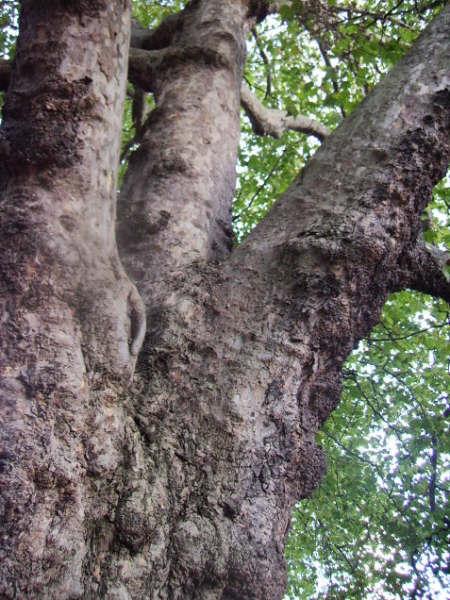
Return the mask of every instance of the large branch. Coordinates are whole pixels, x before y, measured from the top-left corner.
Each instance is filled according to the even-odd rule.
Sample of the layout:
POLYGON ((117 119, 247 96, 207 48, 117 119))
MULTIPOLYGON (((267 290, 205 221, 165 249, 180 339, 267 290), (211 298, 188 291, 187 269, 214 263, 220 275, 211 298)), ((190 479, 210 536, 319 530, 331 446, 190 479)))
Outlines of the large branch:
POLYGON ((184 17, 184 12, 169 15, 163 20, 159 26, 152 30, 147 29, 143 27, 136 20, 132 20, 130 46, 136 48, 140 48, 148 50, 156 50, 168 47, 172 42, 174 35, 181 29, 184 17))
MULTIPOLYGON (((269 135, 278 139, 284 132, 290 130, 312 135, 321 141, 330 134, 327 127, 314 119, 301 115, 294 117, 284 111, 265 107, 244 82, 241 88, 241 104, 249 118, 255 133, 259 135, 269 135)), ((149 92, 154 91, 155 77, 163 59, 175 59, 175 53, 167 49, 149 51, 144 49, 130 48, 129 80, 142 89, 149 92)))
MULTIPOLYGON (((244 324, 239 323, 241 339, 251 340, 243 334, 250 320, 260 322, 261 349, 270 345, 271 365, 277 362, 279 380, 274 375, 258 403, 257 385, 236 397, 240 406, 251 407, 253 431, 263 431, 265 422, 275 413, 279 422, 290 413, 283 423, 283 431, 295 431, 292 437, 279 435, 291 452, 289 465, 294 471, 296 459, 300 469, 296 479, 304 484, 312 471, 315 484, 320 478, 320 460, 314 450, 314 432, 335 407, 340 394, 340 374, 343 363, 356 343, 367 334, 377 321, 388 294, 415 281, 415 285, 444 297, 448 295, 438 268, 427 254, 414 259, 419 266, 414 277, 405 278, 401 268, 407 249, 415 243, 421 230, 420 213, 430 198, 433 187, 445 173, 450 156, 450 46, 450 6, 422 35, 409 54, 335 132, 328 137, 300 176, 274 206, 268 216, 232 254, 226 265, 226 276, 234 282, 236 303, 241 311, 250 305, 253 311, 244 324), (289 382, 298 378, 289 389, 289 382), (295 421, 301 424, 296 432, 295 421)), ((245 504, 239 518, 239 531, 252 531, 254 537, 247 545, 259 549, 268 543, 269 533, 254 526, 259 517, 250 503, 245 504)), ((289 510, 288 493, 279 492, 280 503, 259 500, 271 522, 280 523, 289 510)), ((251 354, 249 340, 243 352, 253 372, 264 373, 266 354, 261 350, 262 369, 258 370, 256 356, 251 354)), ((266 577, 262 566, 258 575, 263 582, 266 577)), ((282 538, 282 534, 270 533, 270 539, 282 538)), ((252 549, 241 555, 252 556, 252 549)))
POLYGON ((286 130, 291 130, 315 136, 321 141, 330 134, 328 128, 323 125, 319 122, 311 118, 301 115, 294 117, 284 111, 265 107, 244 82, 241 88, 241 103, 251 122, 254 132, 259 135, 269 135, 278 139, 286 130))
MULTIPOLYGON (((349 249, 356 243, 355 256, 361 253, 374 254, 375 266, 385 259, 391 262, 383 283, 388 284, 389 271, 395 268, 407 245, 417 238, 421 230, 420 215, 431 196, 432 188, 445 173, 449 161, 450 79, 448 68, 450 50, 448 43, 450 10, 447 6, 437 20, 427 28, 411 51, 327 140, 306 167, 298 180, 275 205, 271 212, 236 252, 246 254, 245 262, 259 261, 262 253, 272 253, 276 248, 293 239, 298 247, 303 246, 305 252, 313 245, 321 244, 341 231, 338 239, 346 240, 342 258, 348 257, 349 249), (420 80, 420 90, 415 84, 420 80)), ((364 266, 368 269, 370 261, 368 256, 364 266)))
POLYGON ((177 18, 184 26, 164 38, 169 45, 152 50, 132 48, 130 55, 129 76, 132 82, 145 90, 154 92, 157 108, 149 115, 140 147, 130 158, 129 168, 121 191, 118 212, 118 229, 121 251, 130 273, 152 296, 156 288, 151 282, 165 278, 170 271, 199 259, 220 258, 228 254, 231 244, 231 207, 235 182, 235 165, 239 135, 239 90, 245 53, 245 25, 248 13, 248 5, 230 0, 189 3, 177 18))
POLYGON ((450 282, 444 271, 450 264, 450 253, 439 249, 420 241, 410 249, 408 249, 401 264, 402 271, 401 276, 406 287, 441 298, 450 303, 450 282))

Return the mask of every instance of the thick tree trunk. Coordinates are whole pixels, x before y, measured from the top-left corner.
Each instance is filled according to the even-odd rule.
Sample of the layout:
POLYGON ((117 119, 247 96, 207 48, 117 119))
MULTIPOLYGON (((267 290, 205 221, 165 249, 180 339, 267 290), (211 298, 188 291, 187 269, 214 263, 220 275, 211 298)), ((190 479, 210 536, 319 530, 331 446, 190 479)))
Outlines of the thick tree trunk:
POLYGON ((4 598, 213 599, 280 599, 285 585, 283 546, 293 504, 318 486, 325 461, 313 438, 338 400, 341 365, 355 343, 372 327, 389 292, 410 285, 450 299, 450 290, 433 259, 419 243, 419 216, 436 181, 443 175, 450 153, 449 9, 428 29, 412 52, 323 146, 301 176, 247 241, 228 256, 227 242, 238 134, 238 104, 249 6, 242 0, 194 0, 149 50, 160 52, 148 86, 155 90, 159 106, 145 126, 144 142, 132 158, 120 199, 118 231, 122 258, 140 290, 147 310, 148 332, 133 375, 144 325, 140 297, 123 272, 114 244, 115 181, 129 29, 127 2, 23 2, 19 47, 0 142, 6 165, 1 187, 2 359, 1 399, 4 419, 1 461, 2 519, 0 593, 4 598))
POLYGON ((150 114, 139 149, 132 156, 119 201, 119 244, 128 270, 148 296, 158 291, 158 281, 167 279, 168 272, 198 260, 217 260, 227 256, 231 247, 231 202, 234 192, 239 129, 240 88, 245 51, 245 27, 248 8, 245 3, 234 0, 214 0, 192 3, 182 14, 170 38, 166 41, 169 45, 160 50, 161 56, 149 86, 155 93, 157 108, 150 114))
POLYGON ((103 559, 101 544, 107 543, 108 531, 103 522, 111 516, 111 502, 116 491, 117 466, 123 461, 122 441, 124 421, 120 398, 135 366, 134 332, 143 316, 139 296, 120 265, 114 237, 116 182, 129 37, 129 8, 126 2, 59 2, 30 0, 22 3, 21 31, 13 75, 5 107, 1 141, 2 165, 0 234, 2 303, 1 308, 1 393, 2 421, 0 596, 4 598, 75 598, 84 595, 86 577, 92 578, 92 585, 99 579, 98 568, 103 559), (94 532, 104 528, 105 533, 94 542, 94 532))

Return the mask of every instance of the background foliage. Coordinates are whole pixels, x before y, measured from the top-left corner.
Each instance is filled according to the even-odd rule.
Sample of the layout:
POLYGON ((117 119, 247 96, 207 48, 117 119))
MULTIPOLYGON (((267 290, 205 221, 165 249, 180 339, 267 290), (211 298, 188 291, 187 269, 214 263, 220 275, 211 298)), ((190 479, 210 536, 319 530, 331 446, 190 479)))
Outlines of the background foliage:
MULTIPOLYGON (((450 581, 448 486, 450 478, 449 415, 449 306, 422 295, 405 292, 392 296, 385 308, 382 321, 369 338, 359 345, 346 364, 342 402, 319 435, 328 457, 328 474, 316 494, 296 509, 287 548, 289 571, 288 598, 360 599, 443 598, 450 581)), ((307 3, 295 1, 286 3, 279 16, 272 16, 256 27, 249 38, 245 79, 267 106, 281 108, 294 115, 301 113, 317 118, 333 130, 405 52, 430 19, 445 4, 445 0, 312 0, 307 3)), ((290 185, 319 144, 312 138, 288 131, 281 139, 254 136, 247 118, 242 116, 242 138, 238 167, 239 179, 234 208, 234 224, 237 244, 263 218, 276 197, 290 185)), ((424 237, 429 243, 450 247, 450 183, 444 179, 436 188, 434 200, 424 217, 424 237)), ((184 7, 182 0, 133 0, 134 16, 146 27, 155 27, 165 16, 184 7)), ((0 7, 0 57, 12 57, 17 24, 17 1, 4 0, 0 7)), ((132 116, 132 99, 136 91, 130 85, 124 121, 122 175, 126 169, 128 156, 139 142, 132 116)), ((148 111, 153 108, 153 99, 148 96, 148 111)))

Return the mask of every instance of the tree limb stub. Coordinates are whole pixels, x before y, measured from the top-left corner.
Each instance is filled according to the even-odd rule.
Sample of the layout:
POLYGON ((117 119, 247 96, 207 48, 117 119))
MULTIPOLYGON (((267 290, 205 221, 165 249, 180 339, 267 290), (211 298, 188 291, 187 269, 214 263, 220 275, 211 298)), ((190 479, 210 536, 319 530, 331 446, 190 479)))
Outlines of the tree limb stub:
POLYGON ((259 135, 269 135, 278 139, 286 130, 291 130, 307 134, 312 135, 321 141, 331 133, 326 127, 314 119, 301 115, 294 117, 289 115, 284 111, 265 107, 251 91, 247 85, 243 83, 241 89, 241 103, 251 122, 254 132, 259 135))
POLYGON ((160 65, 163 58, 166 53, 166 49, 156 50, 145 50, 145 49, 130 47, 128 77, 129 81, 146 92, 154 92, 155 76, 156 71, 160 65))
POLYGON ((163 20, 159 26, 152 30, 145 29, 135 20, 132 21, 131 36, 130 43, 131 47, 139 48, 147 50, 156 50, 168 47, 172 42, 173 37, 181 28, 184 16, 184 12, 170 15, 163 20))

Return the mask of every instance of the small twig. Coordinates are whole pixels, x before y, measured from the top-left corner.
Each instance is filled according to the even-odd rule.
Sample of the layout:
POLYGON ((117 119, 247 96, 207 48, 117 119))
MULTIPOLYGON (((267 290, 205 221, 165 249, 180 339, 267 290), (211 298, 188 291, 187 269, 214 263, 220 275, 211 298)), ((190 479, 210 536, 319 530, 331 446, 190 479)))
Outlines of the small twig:
POLYGON ((388 338, 372 337, 371 336, 370 341, 375 343, 382 342, 392 342, 399 341, 411 338, 433 330, 444 328, 450 325, 447 321, 442 323, 425 328, 416 331, 405 335, 396 337, 394 336, 389 336, 388 338))
POLYGON ((431 438, 432 446, 432 453, 430 459, 432 470, 428 488, 429 494, 430 513, 435 512, 436 508, 436 489, 437 473, 438 451, 438 445, 437 438, 435 433, 433 433, 431 438))
POLYGON ((267 184, 270 180, 282 161, 286 153, 286 146, 282 153, 275 162, 272 168, 266 176, 260 186, 256 190, 248 203, 241 212, 235 215, 232 220, 235 221, 237 220, 247 213, 256 199, 267 184))
POLYGON ((271 67, 270 62, 266 53, 260 41, 256 28, 252 28, 252 34, 257 48, 261 58, 265 66, 266 74, 266 86, 265 99, 271 96, 272 92, 272 78, 271 67))

